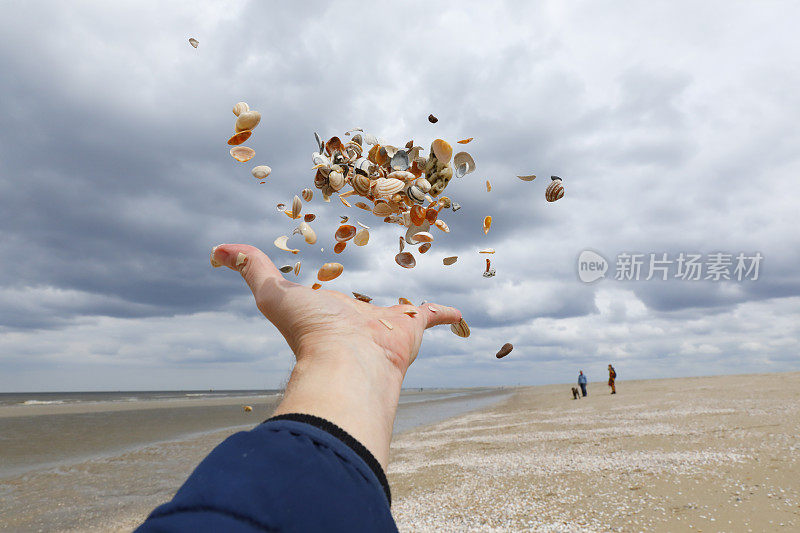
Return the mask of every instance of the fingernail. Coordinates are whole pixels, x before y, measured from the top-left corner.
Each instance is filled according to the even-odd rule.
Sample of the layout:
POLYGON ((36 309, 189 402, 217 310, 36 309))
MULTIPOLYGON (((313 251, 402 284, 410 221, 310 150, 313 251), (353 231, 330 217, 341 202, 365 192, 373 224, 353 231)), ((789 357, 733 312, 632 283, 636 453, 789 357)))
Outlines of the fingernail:
POLYGON ((247 256, 243 253, 239 252, 236 259, 235 266, 237 267, 243 264, 247 260, 247 256))
POLYGON ((215 252, 219 245, 213 247, 210 256, 210 260, 212 267, 217 268, 222 266, 222 264, 218 262, 215 258, 215 252))

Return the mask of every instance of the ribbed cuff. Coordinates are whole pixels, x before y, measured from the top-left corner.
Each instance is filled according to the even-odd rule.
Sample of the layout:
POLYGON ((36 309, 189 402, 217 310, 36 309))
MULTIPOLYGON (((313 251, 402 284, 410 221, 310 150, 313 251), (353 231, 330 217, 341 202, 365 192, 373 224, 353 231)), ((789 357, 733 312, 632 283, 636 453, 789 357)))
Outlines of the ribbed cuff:
POLYGON ((328 420, 313 415, 298 413, 288 413, 267 419, 265 422, 281 420, 288 420, 306 423, 325 431, 340 440, 357 454, 371 469, 380 483, 384 491, 390 506, 391 504, 391 493, 387 478, 380 464, 374 456, 367 448, 351 435, 341 428, 328 420))

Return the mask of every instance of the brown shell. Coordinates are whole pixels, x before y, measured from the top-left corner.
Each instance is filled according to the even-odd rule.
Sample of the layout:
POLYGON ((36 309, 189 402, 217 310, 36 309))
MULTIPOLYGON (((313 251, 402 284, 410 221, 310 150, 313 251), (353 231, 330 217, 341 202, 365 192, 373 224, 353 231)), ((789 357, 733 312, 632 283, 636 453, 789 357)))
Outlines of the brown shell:
POLYGON ((356 235, 357 231, 356 227, 351 225, 341 225, 336 231, 334 236, 337 242, 345 242, 351 239, 356 235))
POLYGON ((262 115, 257 111, 250 110, 242 112, 239 114, 235 123, 235 131, 240 132, 246 130, 253 130, 259 123, 262 115))
POLYGON ((311 286, 312 290, 317 290, 323 286, 320 283, 316 282, 311 286))
POLYGON ((308 223, 312 222, 316 218, 315 214, 309 213, 304 216, 304 220, 307 224, 308 223))
POLYGON ((545 197, 548 202, 554 202, 563 197, 564 195, 564 189, 563 184, 561 180, 553 180, 547 187, 545 193, 545 197))
POLYGON ((463 318, 457 323, 451 325, 451 331, 457 335, 461 337, 466 338, 470 336, 470 330, 468 325, 463 318))
POLYGON ((369 194, 372 183, 370 179, 366 176, 359 174, 355 174, 351 180, 351 184, 353 188, 356 193, 362 196, 366 196, 369 194))
POLYGON ((245 130, 236 133, 227 141, 228 145, 239 145, 246 141, 252 134, 252 130, 245 130))
POLYGON ((425 213, 425 217, 428 222, 432 224, 437 220, 438 214, 438 210, 432 208, 428 208, 425 213))
POLYGON ((323 282, 330 281, 338 277, 343 271, 343 265, 339 263, 325 263, 319 270, 317 276, 318 280, 323 282))
POLYGON ((496 356, 499 359, 504 357, 510 353, 513 349, 513 345, 510 343, 505 343, 497 353, 496 356))
POLYGON ((339 254, 343 252, 345 248, 347 243, 343 241, 341 242, 337 242, 334 246, 334 252, 335 254, 339 254))
POLYGON ((425 219, 426 221, 426 209, 419 205, 414 205, 410 211, 411 223, 415 226, 420 226, 425 219))
POLYGON ((484 219, 483 224, 483 230, 485 234, 488 234, 488 232, 491 226, 492 222, 492 217, 487 215, 484 219))
POLYGON ((396 263, 404 268, 414 268, 416 265, 416 261, 413 255, 409 252, 401 252, 396 255, 395 258, 396 263))
POLYGON ((432 245, 430 242, 425 243, 421 244, 418 250, 420 254, 423 254, 430 250, 430 249, 432 245))

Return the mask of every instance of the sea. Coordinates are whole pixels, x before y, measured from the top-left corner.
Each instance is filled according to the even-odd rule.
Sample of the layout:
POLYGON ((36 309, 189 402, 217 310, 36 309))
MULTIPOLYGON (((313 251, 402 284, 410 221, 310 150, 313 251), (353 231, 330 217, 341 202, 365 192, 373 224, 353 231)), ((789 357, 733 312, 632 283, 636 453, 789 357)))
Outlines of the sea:
MULTIPOLYGON (((195 391, 155 391, 0 393, 0 531, 128 531, 144 519, 152 508, 168 500, 200 460, 226 437, 238 431, 248 430, 269 417, 282 398, 281 390, 199 390, 195 391), (250 412, 244 410, 245 404, 253 408, 250 412)), ((508 388, 468 388, 464 389, 412 389, 402 390, 393 432, 398 433, 485 407, 507 398, 513 392, 508 388)))

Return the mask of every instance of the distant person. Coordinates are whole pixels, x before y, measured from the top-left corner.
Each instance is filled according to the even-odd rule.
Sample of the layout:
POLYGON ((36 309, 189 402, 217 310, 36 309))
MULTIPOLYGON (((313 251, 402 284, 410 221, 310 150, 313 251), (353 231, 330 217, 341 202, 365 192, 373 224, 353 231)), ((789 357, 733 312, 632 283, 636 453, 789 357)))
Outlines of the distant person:
POLYGON ((615 383, 616 375, 617 375, 614 368, 610 363, 608 366, 609 376, 608 385, 612 390, 611 394, 616 394, 615 383))
POLYGON ((259 310, 282 334, 297 359, 282 400, 270 419, 250 430, 233 434, 208 454, 170 501, 155 509, 137 531, 144 532, 222 531, 228 533, 278 531, 373 532, 398 531, 390 510, 391 495, 385 471, 388 461, 392 429, 404 376, 419 352, 424 330, 436 325, 459 323, 462 314, 456 309, 433 304, 378 307, 331 290, 316 290, 286 280, 263 252, 251 246, 227 243, 212 250, 212 265, 238 270, 252 291, 259 310), (413 310, 414 317, 404 313, 413 310))
POLYGON ((587 396, 587 379, 581 369, 580 374, 579 372, 578 383, 581 389, 582 394, 583 398, 587 396))

